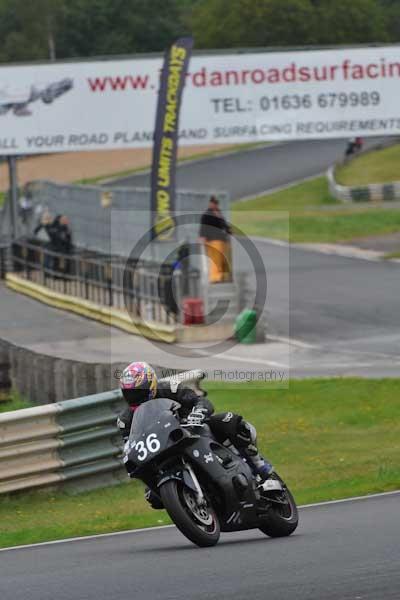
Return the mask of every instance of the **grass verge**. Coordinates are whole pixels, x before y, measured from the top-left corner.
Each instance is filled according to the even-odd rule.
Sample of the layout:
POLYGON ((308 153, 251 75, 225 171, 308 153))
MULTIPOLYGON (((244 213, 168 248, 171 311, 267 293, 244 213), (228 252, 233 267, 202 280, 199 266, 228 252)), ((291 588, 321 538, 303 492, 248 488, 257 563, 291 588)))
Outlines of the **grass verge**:
MULTIPOLYGON (((400 487, 400 379, 365 380, 336 378, 292 382, 287 390, 269 390, 257 383, 242 385, 209 383, 208 388, 217 410, 228 410, 241 413, 258 427, 260 446, 289 484, 300 504, 393 490, 400 487)), ((0 498, 0 547, 10 546, 62 538, 165 524, 170 523, 165 511, 151 511, 143 500, 142 486, 138 481, 72 496, 65 493, 35 492, 0 498)))
POLYGON ((233 212, 282 210, 297 211, 311 206, 315 207, 334 204, 338 204, 338 201, 330 195, 327 180, 325 176, 321 176, 286 188, 285 189, 242 202, 237 202, 232 205, 233 212))
POLYGON ((357 208, 350 210, 338 207, 337 210, 326 212, 311 209, 296 213, 290 212, 288 216, 281 213, 275 215, 271 212, 239 213, 233 213, 232 221, 247 235, 281 239, 295 243, 336 243, 352 241, 356 238, 368 236, 378 236, 398 232, 400 228, 400 210, 391 210, 381 209, 377 207, 357 208))
POLYGON ((347 242, 359 237, 388 234, 400 231, 400 210, 393 208, 388 209, 377 206, 365 205, 344 206, 330 196, 326 177, 319 177, 278 192, 251 200, 233 204, 232 222, 248 235, 274 238, 299 243, 311 242, 320 243, 328 243, 347 242), (288 211, 286 214, 278 211, 288 211))
POLYGON ((29 402, 21 397, 14 391, 10 392, 12 393, 6 392, 0 392, 0 413, 17 410, 25 408, 32 406, 29 402))
POLYGON ((387 260, 394 259, 400 259, 400 252, 394 252, 386 254, 383 258, 387 260))
POLYGON ((339 184, 350 186, 357 185, 365 185, 373 183, 387 183, 400 180, 400 171, 399 167, 400 161, 400 144, 383 149, 361 155, 347 164, 340 167, 336 170, 336 178, 339 184))

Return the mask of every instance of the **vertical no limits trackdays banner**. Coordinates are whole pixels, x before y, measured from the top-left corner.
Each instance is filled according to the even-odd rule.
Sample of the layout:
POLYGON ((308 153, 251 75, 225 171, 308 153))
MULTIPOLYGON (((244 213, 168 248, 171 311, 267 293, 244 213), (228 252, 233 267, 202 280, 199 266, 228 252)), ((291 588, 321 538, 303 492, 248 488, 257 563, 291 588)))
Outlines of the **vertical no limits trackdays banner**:
POLYGON ((167 240, 172 238, 174 234, 175 182, 179 124, 179 115, 183 89, 193 44, 193 38, 179 38, 166 53, 161 78, 156 117, 151 177, 151 206, 153 218, 152 229, 152 237, 161 240, 167 240))

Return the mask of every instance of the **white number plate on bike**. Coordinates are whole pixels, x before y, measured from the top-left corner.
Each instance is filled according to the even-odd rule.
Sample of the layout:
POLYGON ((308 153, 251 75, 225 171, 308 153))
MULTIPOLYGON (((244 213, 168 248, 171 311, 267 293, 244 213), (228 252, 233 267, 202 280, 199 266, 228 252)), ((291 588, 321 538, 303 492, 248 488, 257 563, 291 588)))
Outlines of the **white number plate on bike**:
POLYGON ((260 485, 264 491, 279 491, 283 489, 281 484, 278 480, 272 479, 268 479, 260 485))

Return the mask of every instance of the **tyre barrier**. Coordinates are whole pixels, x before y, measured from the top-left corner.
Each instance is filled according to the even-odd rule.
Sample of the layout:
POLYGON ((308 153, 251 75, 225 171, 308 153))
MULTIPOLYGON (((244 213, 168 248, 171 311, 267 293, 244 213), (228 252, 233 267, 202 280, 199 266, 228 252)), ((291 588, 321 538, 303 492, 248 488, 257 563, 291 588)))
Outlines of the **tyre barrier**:
MULTIPOLYGON (((117 415, 125 405, 119 389, 108 392, 0 414, 0 494, 48 486, 62 487, 75 491, 119 483, 127 477, 121 460, 122 440, 116 423, 117 415)), ((199 395, 203 393, 199 384, 205 374, 200 370, 193 370, 160 379, 163 383, 168 382, 174 392, 182 383, 196 391, 199 395)))
POLYGON ((327 172, 327 176, 330 194, 337 199, 346 202, 362 203, 363 202, 387 202, 400 200, 400 181, 396 182, 379 184, 371 184, 364 186, 344 186, 336 182, 335 177, 335 166, 331 166, 327 172))

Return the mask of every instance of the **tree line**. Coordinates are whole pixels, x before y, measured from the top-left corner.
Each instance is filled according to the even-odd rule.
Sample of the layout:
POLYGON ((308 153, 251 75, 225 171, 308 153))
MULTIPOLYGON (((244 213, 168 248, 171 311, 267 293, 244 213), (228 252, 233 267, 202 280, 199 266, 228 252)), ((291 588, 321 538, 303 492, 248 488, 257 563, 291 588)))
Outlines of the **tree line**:
POLYGON ((178 35, 194 34, 196 48, 274 47, 313 45, 330 45, 372 43, 395 43, 400 41, 400 0, 29 0, 0 0, 0 63, 70 58, 163 51, 178 35))

